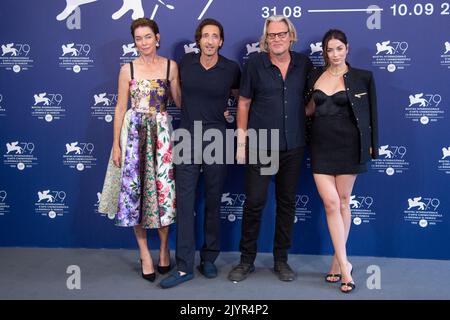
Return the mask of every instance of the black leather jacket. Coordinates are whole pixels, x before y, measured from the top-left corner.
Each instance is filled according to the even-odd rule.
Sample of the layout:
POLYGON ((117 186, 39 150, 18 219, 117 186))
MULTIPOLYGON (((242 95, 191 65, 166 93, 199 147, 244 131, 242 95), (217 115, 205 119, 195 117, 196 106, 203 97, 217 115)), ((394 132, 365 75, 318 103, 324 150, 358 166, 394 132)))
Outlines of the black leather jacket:
MULTIPOLYGON (((358 130, 360 134, 360 163, 366 163, 370 158, 374 159, 378 158, 378 131, 377 108, 377 102, 375 84, 372 72, 365 70, 353 68, 348 65, 348 72, 343 76, 347 94, 349 100, 356 119, 358 130), (370 154, 370 148, 372 148, 372 152, 370 154)), ((314 85, 325 70, 323 67, 315 67, 309 73, 307 81, 307 95, 305 101, 310 101, 314 89, 314 85)))

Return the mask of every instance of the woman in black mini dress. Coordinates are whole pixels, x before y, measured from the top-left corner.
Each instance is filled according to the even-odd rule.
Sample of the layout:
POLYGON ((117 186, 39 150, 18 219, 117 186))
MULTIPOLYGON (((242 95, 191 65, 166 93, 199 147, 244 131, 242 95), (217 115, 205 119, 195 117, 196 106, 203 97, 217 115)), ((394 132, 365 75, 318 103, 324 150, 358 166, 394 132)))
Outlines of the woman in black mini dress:
POLYGON ((352 68, 346 61, 348 46, 346 36, 341 30, 329 30, 324 36, 322 43, 324 60, 326 64, 323 68, 314 68, 311 72, 308 79, 308 92, 310 99, 306 109, 309 116, 313 116, 311 136, 311 159, 313 175, 317 188, 325 207, 328 225, 335 252, 330 271, 326 276, 325 280, 332 283, 341 281, 340 290, 345 293, 351 292, 355 287, 352 275, 353 267, 347 258, 346 249, 346 244, 351 223, 351 215, 349 203, 354 183, 358 174, 367 171, 366 162, 371 158, 376 158, 378 153, 376 97, 374 81, 370 71, 352 68))

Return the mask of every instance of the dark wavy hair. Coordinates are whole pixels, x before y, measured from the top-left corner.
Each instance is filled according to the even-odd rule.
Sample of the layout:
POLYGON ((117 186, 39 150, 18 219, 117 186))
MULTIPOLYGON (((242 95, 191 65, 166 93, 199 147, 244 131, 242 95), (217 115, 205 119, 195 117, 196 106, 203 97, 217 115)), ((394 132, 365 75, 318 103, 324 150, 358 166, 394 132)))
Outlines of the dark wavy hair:
POLYGON ((159 34, 159 28, 156 22, 153 20, 146 18, 139 18, 135 20, 134 20, 131 25, 130 27, 131 31, 131 34, 134 40, 135 36, 134 33, 137 28, 140 27, 148 27, 152 30, 155 35, 158 34, 159 34))
POLYGON ((203 20, 202 20, 198 26, 197 27, 195 33, 195 40, 197 44, 198 47, 200 47, 200 40, 202 36, 202 30, 204 26, 210 25, 217 26, 219 30, 220 34, 220 37, 222 41, 222 45, 223 45, 224 37, 224 30, 222 24, 216 20, 211 18, 207 18, 203 20))
POLYGON ((331 29, 326 32, 324 36, 323 35, 322 44, 323 52, 322 52, 326 67, 327 66, 329 65, 329 61, 327 55, 328 42, 333 39, 339 40, 347 46, 348 44, 347 38, 345 33, 343 31, 336 29, 331 29))

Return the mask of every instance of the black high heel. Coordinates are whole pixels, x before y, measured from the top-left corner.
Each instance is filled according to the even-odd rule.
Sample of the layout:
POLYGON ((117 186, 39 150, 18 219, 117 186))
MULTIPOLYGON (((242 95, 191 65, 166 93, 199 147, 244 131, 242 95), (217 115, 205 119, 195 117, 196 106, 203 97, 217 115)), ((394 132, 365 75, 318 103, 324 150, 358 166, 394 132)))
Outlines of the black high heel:
POLYGON ((157 268, 158 272, 158 273, 163 274, 164 274, 168 273, 171 269, 172 267, 170 263, 169 264, 168 266, 160 266, 158 262, 157 268))
POLYGON ((356 286, 355 284, 352 280, 351 282, 345 283, 342 282, 340 286, 340 291, 343 293, 347 293, 347 294, 353 291, 354 291, 354 290, 356 286), (349 290, 343 290, 344 285, 345 286, 352 289, 349 290))
POLYGON ((342 274, 338 273, 328 273, 330 274, 326 274, 325 279, 326 282, 331 283, 338 283, 342 278, 342 274), (328 278, 338 278, 335 280, 331 280, 328 278))
POLYGON ((342 275, 340 274, 327 274, 325 277, 325 281, 329 283, 336 283, 340 281, 342 277, 342 275), (337 278, 337 280, 329 280, 329 278, 337 278))
MULTIPOLYGON (((353 291, 355 291, 354 290, 356 286, 353 280, 350 282, 346 282, 348 283, 341 282, 340 289, 341 292, 343 293, 347 293, 347 294, 353 291), (344 285, 345 286, 351 289, 349 290, 343 290, 344 285)), ((351 269, 350 274, 352 277, 353 269, 353 264, 351 269)))
POLYGON ((160 266, 160 261, 158 261, 157 267, 158 273, 162 274, 166 274, 167 273, 171 270, 172 266, 170 262, 170 250, 169 253, 169 265, 167 266, 160 266))
POLYGON ((155 272, 148 274, 144 274, 143 271, 142 263, 142 259, 140 259, 141 267, 141 272, 142 278, 143 278, 148 281, 153 282, 154 282, 156 278, 156 274, 155 272))

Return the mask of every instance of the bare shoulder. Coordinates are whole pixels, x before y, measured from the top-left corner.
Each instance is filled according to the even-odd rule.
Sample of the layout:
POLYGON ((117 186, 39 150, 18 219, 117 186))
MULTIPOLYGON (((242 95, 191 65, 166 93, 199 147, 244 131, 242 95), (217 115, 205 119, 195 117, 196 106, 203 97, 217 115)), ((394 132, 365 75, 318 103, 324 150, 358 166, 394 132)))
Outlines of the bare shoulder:
POLYGON ((176 61, 173 60, 168 58, 164 58, 164 67, 165 65, 167 69, 167 65, 170 61, 169 72, 169 80, 172 81, 173 81, 175 77, 178 77, 178 66, 176 62, 176 61))
POLYGON ((176 70, 178 69, 178 65, 177 62, 171 59, 169 59, 170 63, 170 68, 172 72, 172 70, 176 70))
POLYGON ((131 80, 131 71, 130 64, 128 63, 121 65, 119 76, 119 79, 124 80, 131 80))
POLYGON ((130 71, 130 64, 128 63, 126 63, 122 65, 120 69, 120 74, 129 73, 130 71))

